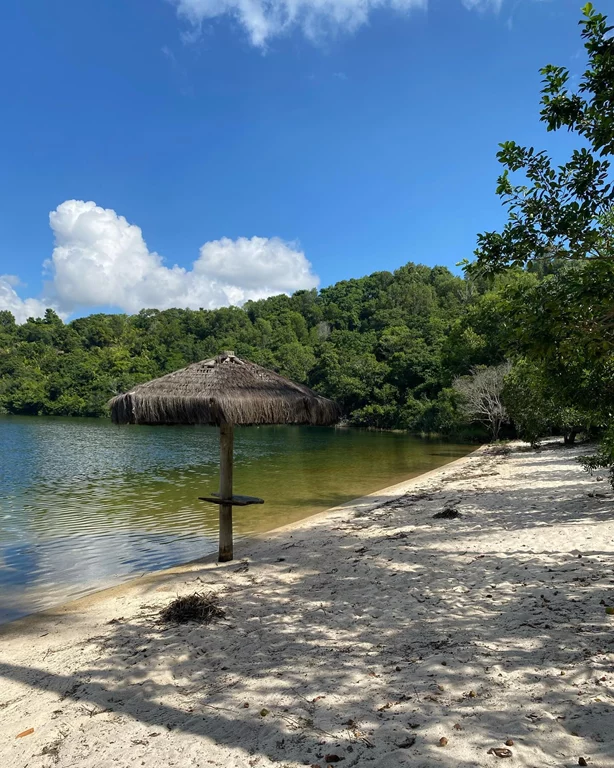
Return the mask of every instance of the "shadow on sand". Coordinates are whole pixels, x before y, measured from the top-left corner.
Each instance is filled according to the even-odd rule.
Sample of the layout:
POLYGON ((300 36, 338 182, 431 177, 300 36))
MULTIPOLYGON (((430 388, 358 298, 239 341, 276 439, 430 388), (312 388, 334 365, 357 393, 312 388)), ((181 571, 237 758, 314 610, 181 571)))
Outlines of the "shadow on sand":
MULTIPOLYGON (((513 739, 514 764, 529 766, 576 765, 580 754, 591 754, 593 766, 614 765, 614 740, 611 673, 614 636, 602 603, 613 598, 613 543, 598 538, 612 519, 612 500, 587 497, 596 484, 570 465, 569 455, 552 450, 504 459, 486 455, 401 497, 382 497, 350 513, 345 510, 267 542, 252 543, 249 562, 201 566, 182 577, 161 578, 98 633, 64 648, 61 643, 29 665, 3 652, 1 708, 14 729, 29 724, 23 712, 46 712, 37 742, 10 744, 10 765, 25 766, 38 754, 57 764, 223 766, 325 765, 338 756, 345 767, 360 765, 465 768, 498 763, 489 750, 513 739), (208 626, 164 626, 157 621, 159 609, 176 593, 215 588, 228 618, 208 626), (526 465, 526 483, 520 488, 492 482, 502 462, 511 460, 526 465), (433 513, 451 504, 462 513, 458 520, 433 520, 433 513)), ((6 628, 0 643, 16 642, 55 624, 49 614, 40 621, 6 628)))

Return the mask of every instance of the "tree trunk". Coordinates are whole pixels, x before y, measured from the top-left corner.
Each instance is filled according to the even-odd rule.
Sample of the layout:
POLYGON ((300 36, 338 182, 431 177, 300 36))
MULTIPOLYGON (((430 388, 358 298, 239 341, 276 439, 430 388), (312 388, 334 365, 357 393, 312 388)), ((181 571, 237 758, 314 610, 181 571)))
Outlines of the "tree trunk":
POLYGON ((577 434, 577 429, 573 428, 568 431, 569 432, 564 433, 564 445, 569 446, 574 445, 577 434))
MULTIPOLYGON (((232 500, 233 486, 233 449, 234 437, 232 424, 221 424, 220 429, 220 482, 219 493, 222 500, 232 500)), ((219 552, 218 561, 223 562, 233 560, 233 537, 232 504, 219 504, 219 552)))

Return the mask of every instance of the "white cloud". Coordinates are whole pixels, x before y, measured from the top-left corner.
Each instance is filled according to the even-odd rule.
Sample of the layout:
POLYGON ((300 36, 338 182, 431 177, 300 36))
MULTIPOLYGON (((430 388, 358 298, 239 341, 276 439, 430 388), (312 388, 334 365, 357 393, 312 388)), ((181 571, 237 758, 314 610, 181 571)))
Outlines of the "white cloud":
POLYGON ((318 279, 311 271, 311 266, 302 253, 293 246, 277 238, 241 237, 234 241, 228 238, 207 242, 200 248, 200 256, 194 265, 194 272, 206 278, 214 279, 223 286, 240 287, 248 296, 288 292, 317 286, 318 279))
POLYGON ((51 259, 44 263, 50 277, 43 299, 20 299, 14 289, 15 278, 0 278, 0 309, 10 309, 21 323, 29 316, 40 316, 49 305, 67 316, 76 310, 108 306, 134 313, 143 308, 214 308, 307 288, 317 287, 319 281, 304 254, 297 246, 277 238, 243 237, 233 240, 226 238, 205 243, 191 269, 165 265, 160 255, 148 249, 140 228, 110 209, 101 208, 93 202, 69 200, 50 213, 49 220, 56 240, 51 259))
MULTIPOLYGON (((299 28, 307 38, 314 41, 323 36, 344 32, 351 33, 368 22, 370 14, 377 9, 390 9, 403 15, 415 10, 427 10, 428 0, 169 0, 177 9, 179 16, 187 21, 192 30, 183 38, 192 42, 196 40, 204 22, 226 16, 236 19, 247 33, 252 44, 265 49, 270 39, 284 34, 295 28, 299 28)), ((481 11, 492 10, 498 13, 504 0, 461 0, 466 9, 481 11)))
POLYGON ((462 0, 464 6, 469 10, 486 11, 491 10, 497 13, 500 11, 503 4, 503 0, 462 0))
POLYGON ((179 15, 197 28, 205 21, 224 16, 234 17, 243 26, 255 46, 264 47, 271 38, 281 35, 296 27, 300 28, 307 38, 314 40, 327 33, 352 32, 367 22, 371 12, 379 8, 390 8, 403 14, 415 9, 426 9, 428 0, 170 0, 177 8, 179 15))
POLYGON ((39 317, 44 315, 45 310, 51 304, 36 299, 30 298, 22 300, 16 292, 15 287, 21 283, 14 275, 0 275, 0 310, 9 310, 14 316, 17 323, 24 323, 30 317, 39 317))

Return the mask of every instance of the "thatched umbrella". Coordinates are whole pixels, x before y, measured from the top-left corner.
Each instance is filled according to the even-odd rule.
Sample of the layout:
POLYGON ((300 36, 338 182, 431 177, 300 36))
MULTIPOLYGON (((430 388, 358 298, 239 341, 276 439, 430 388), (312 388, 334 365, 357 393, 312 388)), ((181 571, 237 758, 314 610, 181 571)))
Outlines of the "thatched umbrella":
POLYGON ((264 502, 254 497, 232 496, 233 455, 233 425, 290 424, 330 425, 339 420, 340 412, 336 403, 315 393, 307 387, 289 380, 274 372, 236 357, 233 352, 225 352, 212 359, 205 360, 146 383, 138 385, 128 392, 112 399, 109 404, 113 421, 120 424, 190 424, 215 425, 220 427, 220 482, 219 493, 201 500, 219 504, 219 561, 233 560, 232 507, 264 502))

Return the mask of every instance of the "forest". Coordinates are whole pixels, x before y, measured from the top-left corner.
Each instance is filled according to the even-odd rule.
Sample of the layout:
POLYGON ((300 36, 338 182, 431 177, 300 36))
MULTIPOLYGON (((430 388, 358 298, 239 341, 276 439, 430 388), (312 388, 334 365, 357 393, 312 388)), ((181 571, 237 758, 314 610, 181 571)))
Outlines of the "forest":
POLYGON ((214 310, 144 309, 136 315, 98 314, 64 323, 53 311, 18 326, 9 311, 0 312, 0 410, 7 413, 105 416, 107 400, 131 386, 228 349, 249 360, 274 369, 338 401, 349 424, 364 427, 480 437, 518 434, 535 445, 541 436, 556 432, 572 443, 578 433, 601 436, 601 450, 586 463, 590 469, 614 464, 614 195, 609 158, 614 150, 614 28, 588 3, 579 24, 587 58, 585 73, 574 81, 565 67, 544 66, 540 118, 547 131, 567 131, 578 144, 566 163, 555 162, 545 151, 504 141, 497 152, 502 171, 495 188, 509 217, 502 231, 479 234, 474 258, 464 260, 462 277, 443 267, 431 268, 410 262, 393 273, 382 271, 327 287, 214 310))
MULTIPOLYGON (((482 433, 469 425, 482 418, 468 408, 461 382, 470 384, 481 373, 515 359, 504 381, 503 429, 511 413, 521 424, 525 415, 516 405, 526 406, 526 388, 535 402, 540 384, 540 403, 533 402, 533 418, 546 418, 537 430, 587 427, 597 420, 595 414, 555 405, 557 393, 544 392, 544 372, 522 356, 522 344, 517 333, 518 309, 540 301, 540 292, 563 278, 569 268, 562 265, 556 273, 544 276, 519 268, 487 280, 456 276, 444 267, 431 268, 410 263, 393 272, 378 272, 366 277, 341 282, 320 291, 304 291, 247 303, 244 307, 209 310, 143 310, 136 315, 96 314, 65 323, 50 309, 43 318, 17 325, 9 312, 0 312, 0 406, 4 412, 19 414, 106 416, 108 399, 132 386, 230 348, 246 359, 274 369, 338 401, 348 422, 355 426, 481 437, 482 433)), ((560 403, 565 403, 563 391, 558 393, 560 403)))
POLYGON ((492 292, 441 267, 430 268, 409 263, 393 273, 379 271, 367 277, 341 282, 320 291, 300 291, 291 296, 281 295, 235 307, 212 310, 146 309, 135 315, 98 314, 65 323, 50 309, 43 318, 16 325, 10 312, 0 312, 0 407, 8 413, 105 416, 108 398, 136 384, 231 348, 240 356, 277 371, 339 401, 350 424, 369 427, 451 432, 460 426, 456 392, 450 388, 455 377, 468 372, 472 365, 496 362, 504 358, 504 350, 488 320, 480 318, 492 300, 492 292))

